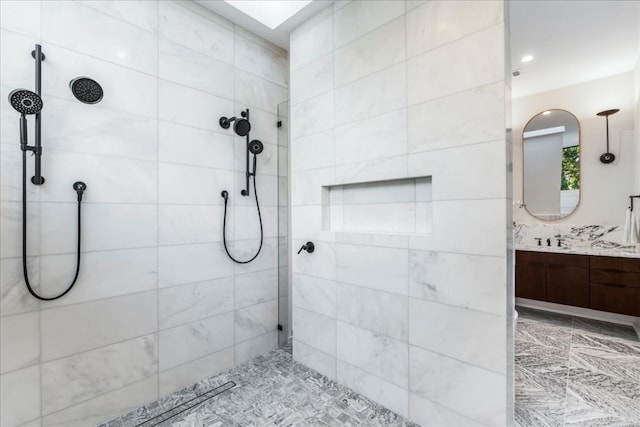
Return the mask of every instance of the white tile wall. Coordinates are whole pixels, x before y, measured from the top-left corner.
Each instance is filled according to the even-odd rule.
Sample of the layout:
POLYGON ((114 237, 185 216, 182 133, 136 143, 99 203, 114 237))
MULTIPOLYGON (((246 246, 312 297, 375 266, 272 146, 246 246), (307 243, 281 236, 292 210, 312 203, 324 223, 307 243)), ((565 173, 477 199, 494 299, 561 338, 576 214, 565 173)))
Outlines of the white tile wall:
MULTIPOLYGON (((28 186, 29 212, 29 271, 32 284, 45 295, 58 294, 71 280, 75 263, 76 196, 70 185, 79 178, 87 183, 83 206, 82 261, 77 286, 60 301, 40 303, 27 293, 21 274, 21 190, 17 114, 5 101, 0 104, 0 383, 0 425, 84 426, 97 424, 120 413, 274 348, 277 344, 278 258, 278 174, 286 176, 287 168, 278 169, 278 159, 287 157, 278 150, 277 105, 288 97, 288 53, 193 3, 173 1, 95 1, 0 1, 0 94, 4 100, 14 87, 33 88, 34 65, 30 53, 39 42, 47 58, 42 65, 44 109, 42 119, 44 187, 28 186), (236 267, 222 249, 223 189, 233 194, 229 208, 227 236, 232 251, 240 258, 255 250, 258 229, 253 199, 237 197, 244 174, 244 140, 219 127, 218 117, 238 115, 243 108, 251 109, 252 136, 265 142, 265 150, 258 159, 258 182, 267 236, 261 255, 250 265, 236 267), (100 104, 88 105, 78 102, 68 89, 70 79, 85 75, 98 80, 105 92, 100 104)), ((29 119, 30 138, 33 142, 33 119, 29 119)), ((33 174, 33 163, 28 161, 28 174, 33 174)))
POLYGON ((291 42, 291 71, 292 126, 291 165, 294 359, 328 375, 421 424, 442 426, 479 425, 503 426, 508 424, 507 384, 513 368, 507 362, 508 333, 507 289, 510 285, 507 251, 511 220, 508 208, 510 174, 506 130, 510 125, 505 103, 505 2, 397 1, 356 2, 341 1, 326 9, 293 31, 291 42), (392 185, 397 179, 431 177, 412 188, 392 185), (317 243, 314 254, 295 254, 307 239, 317 243))

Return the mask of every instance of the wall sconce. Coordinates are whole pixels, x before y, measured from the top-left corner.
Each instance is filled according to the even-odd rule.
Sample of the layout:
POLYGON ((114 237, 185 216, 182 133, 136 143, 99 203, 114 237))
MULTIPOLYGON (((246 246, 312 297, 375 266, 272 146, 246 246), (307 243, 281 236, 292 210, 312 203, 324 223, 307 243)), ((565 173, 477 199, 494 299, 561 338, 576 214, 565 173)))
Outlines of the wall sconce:
POLYGON ((609 134, 608 117, 611 115, 616 113, 620 111, 619 109, 612 109, 608 110, 602 111, 596 114, 599 116, 604 116, 606 119, 606 131, 607 135, 606 144, 606 152, 600 156, 600 161, 605 164, 612 163, 615 159, 615 155, 609 151, 609 134))

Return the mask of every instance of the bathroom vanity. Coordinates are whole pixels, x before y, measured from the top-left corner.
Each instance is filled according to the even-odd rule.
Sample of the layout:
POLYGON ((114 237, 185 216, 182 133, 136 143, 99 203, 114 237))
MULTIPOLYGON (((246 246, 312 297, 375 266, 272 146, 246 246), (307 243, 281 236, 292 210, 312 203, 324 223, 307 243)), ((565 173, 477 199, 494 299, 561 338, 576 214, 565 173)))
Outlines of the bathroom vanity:
POLYGON ((515 287, 516 297, 580 307, 633 316, 640 316, 640 258, 583 254, 530 250, 516 250, 515 287))

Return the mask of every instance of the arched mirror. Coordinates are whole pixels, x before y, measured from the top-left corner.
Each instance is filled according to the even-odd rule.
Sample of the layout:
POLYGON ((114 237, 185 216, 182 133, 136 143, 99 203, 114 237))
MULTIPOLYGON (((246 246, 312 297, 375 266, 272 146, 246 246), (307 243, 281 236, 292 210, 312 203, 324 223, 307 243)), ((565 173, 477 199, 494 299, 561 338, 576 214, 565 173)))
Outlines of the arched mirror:
POLYGON ((579 204, 581 183, 580 174, 580 134, 579 123, 576 117, 568 111, 553 109, 541 113, 531 118, 524 128, 523 135, 524 203, 527 210, 530 214, 541 220, 558 220, 571 214, 579 204))

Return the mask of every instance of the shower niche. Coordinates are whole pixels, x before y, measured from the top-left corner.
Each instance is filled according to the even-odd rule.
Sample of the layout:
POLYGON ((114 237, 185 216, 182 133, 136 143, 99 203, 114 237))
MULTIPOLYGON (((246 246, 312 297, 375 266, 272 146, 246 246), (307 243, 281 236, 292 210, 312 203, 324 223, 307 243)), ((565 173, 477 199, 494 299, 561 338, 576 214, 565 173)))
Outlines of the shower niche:
POLYGON ((394 180, 374 181, 351 183, 323 187, 323 228, 328 231, 344 232, 405 234, 418 234, 429 235, 432 231, 432 180, 430 176, 422 176, 394 180))

